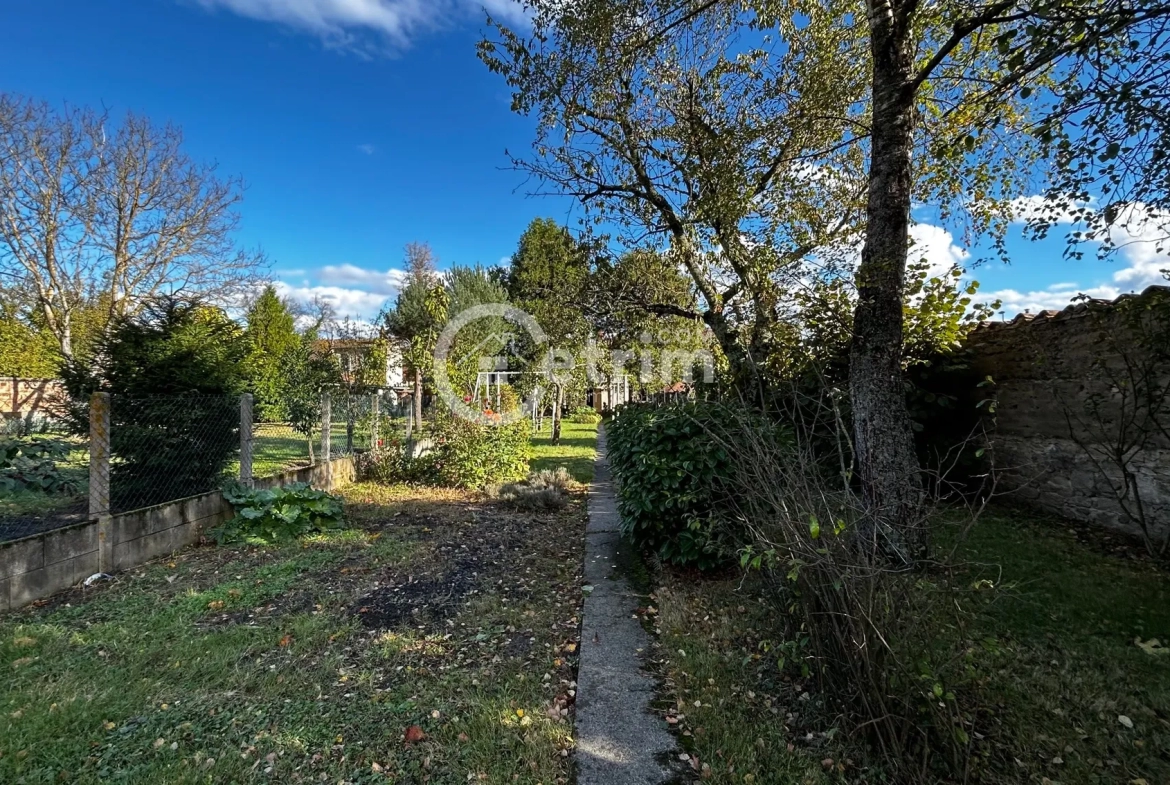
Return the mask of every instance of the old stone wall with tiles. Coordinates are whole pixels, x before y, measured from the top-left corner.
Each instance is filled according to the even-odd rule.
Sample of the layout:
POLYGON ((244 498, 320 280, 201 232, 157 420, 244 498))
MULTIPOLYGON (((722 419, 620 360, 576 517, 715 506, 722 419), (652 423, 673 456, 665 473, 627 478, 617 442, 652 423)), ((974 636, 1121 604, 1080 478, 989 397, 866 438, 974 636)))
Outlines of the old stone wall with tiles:
MULTIPOLYGON (((1133 313, 1143 313, 1142 318, 1162 319, 1167 312, 1149 308, 1150 304, 1170 302, 1170 287, 1152 287, 1139 295, 1128 295, 1116 301, 1078 303, 1062 311, 1019 316, 1011 322, 985 323, 971 333, 967 342, 979 377, 991 376, 997 405, 994 415, 989 417, 991 456, 996 478, 996 491, 1017 502, 1065 517, 1135 534, 1140 531, 1119 501, 1117 491, 1126 485, 1120 469, 1107 457, 1112 450, 1136 443, 1137 439, 1115 438, 1124 422, 1135 437, 1141 416, 1134 417, 1137 389, 1160 394, 1170 383, 1170 367, 1139 347, 1149 346, 1150 324, 1140 329, 1141 341, 1131 328, 1133 313), (1118 389, 1117 380, 1129 377, 1137 367, 1147 380, 1131 386, 1129 392, 1118 389)), ((1156 428, 1145 428, 1149 443, 1131 451, 1130 471, 1150 523, 1157 533, 1170 527, 1170 439, 1156 428)), ((1167 410, 1158 418, 1163 428, 1170 429, 1170 397, 1164 397, 1167 410)))

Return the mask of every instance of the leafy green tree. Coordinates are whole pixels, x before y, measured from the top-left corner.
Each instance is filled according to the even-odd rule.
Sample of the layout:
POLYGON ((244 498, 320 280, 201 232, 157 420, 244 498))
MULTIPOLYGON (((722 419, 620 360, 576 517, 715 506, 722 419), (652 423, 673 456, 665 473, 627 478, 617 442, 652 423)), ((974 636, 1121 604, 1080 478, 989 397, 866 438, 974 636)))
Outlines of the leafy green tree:
POLYGON ((621 373, 632 373, 644 392, 655 392, 684 378, 693 367, 683 368, 685 356, 705 352, 709 358, 719 347, 707 345, 710 332, 697 312, 697 302, 692 282, 668 256, 653 250, 642 249, 627 252, 615 259, 601 258, 596 263, 590 279, 588 300, 591 318, 596 327, 600 351, 598 369, 615 380, 621 373))
MULTIPOLYGON (((534 0, 534 37, 499 28, 498 40, 481 43, 481 57, 513 86, 515 110, 538 117, 534 159, 515 162, 560 192, 578 197, 593 218, 614 223, 627 239, 661 238, 695 282, 704 321, 716 336, 738 378, 754 381, 774 338, 791 332, 777 323, 812 274, 830 287, 844 271, 833 262, 861 240, 849 372, 857 469, 869 512, 858 537, 895 561, 915 561, 927 544, 920 517, 922 493, 906 407, 902 375, 911 204, 918 199, 961 214, 971 227, 1001 239, 1020 189, 1031 184, 1031 168, 1040 154, 1030 96, 1059 82, 1111 41, 1141 50, 1144 39, 1129 32, 1170 12, 1163 3, 1071 0, 919 3, 915 0, 884 0, 867 8, 845 2, 639 0, 635 2, 534 0)), ((1126 126, 1142 131, 1161 126, 1123 90, 1120 100, 1141 117, 1126 126)), ((1115 138, 1102 147, 1105 160, 1126 150, 1115 138)), ((1159 144, 1146 144, 1147 160, 1157 162, 1159 144)), ((1152 34, 1146 43, 1165 48, 1152 34)))
MULTIPOLYGON (((93 391, 111 393, 111 448, 116 460, 111 469, 111 501, 115 509, 130 509, 212 490, 223 478, 239 447, 239 396, 247 387, 242 363, 247 347, 241 327, 220 309, 196 301, 162 297, 136 316, 119 318, 97 342, 92 363, 75 360, 66 364, 63 378, 70 396, 83 407, 93 391)), ((76 419, 82 432, 88 429, 88 414, 83 408, 76 419)))
POLYGON ((553 416, 552 444, 559 443, 566 388, 571 385, 580 386, 584 381, 584 365, 576 361, 584 352, 594 332, 582 306, 587 295, 591 266, 591 252, 553 219, 537 219, 533 221, 521 236, 517 251, 512 257, 507 286, 510 300, 535 319, 547 336, 547 346, 534 346, 529 336, 521 336, 527 343, 529 370, 547 372, 552 394, 553 416))
POLYGON ((51 378, 57 375, 60 365, 60 361, 55 340, 51 334, 30 324, 2 302, 0 302, 0 376, 10 376, 26 378, 51 378))
POLYGON ((283 421, 287 416, 284 400, 287 377, 282 370, 286 355, 293 351, 300 342, 295 326, 295 319, 287 304, 280 299, 274 287, 269 284, 247 311, 245 338, 248 346, 244 362, 250 388, 255 397, 257 417, 263 421, 283 421))
POLYGON ((333 410, 334 417, 343 416, 346 423, 346 450, 351 453, 354 448, 354 436, 358 419, 365 414, 369 397, 385 386, 389 348, 388 341, 373 331, 369 325, 346 318, 340 321, 333 321, 328 324, 329 338, 319 344, 334 367, 334 377, 342 396, 333 410))
POLYGON ((678 3, 674 0, 643 0, 631 3, 593 1, 566 6, 556 0, 537 0, 533 4, 536 36, 498 28, 498 40, 481 43, 481 58, 513 87, 513 108, 538 120, 533 156, 512 161, 556 191, 579 198, 590 220, 606 223, 626 247, 662 249, 690 279, 698 298, 681 316, 700 319, 713 333, 740 384, 754 387, 787 294, 809 274, 808 256, 820 249, 849 241, 860 226, 865 158, 855 141, 866 132, 861 98, 866 82, 863 50, 856 34, 839 22, 857 8, 848 0, 826 3, 824 9, 797 2, 769 3, 754 19, 736 3, 678 3), (660 31, 646 21, 666 19, 675 26, 660 31), (775 25, 779 35, 762 35, 760 28, 775 25))
MULTIPOLYGON (((914 0, 884 0, 866 13, 866 32, 872 67, 872 80, 868 97, 871 119, 866 217, 861 264, 857 271, 858 303, 855 311, 850 376, 856 462, 869 513, 858 534, 887 558, 912 563, 926 551, 926 532, 921 520, 921 483, 901 376, 902 352, 906 336, 903 303, 907 283, 909 214, 914 200, 917 118, 946 105, 945 117, 962 119, 967 127, 963 134, 940 135, 940 144, 928 151, 965 176, 998 165, 1008 167, 1012 161, 988 154, 987 139, 1001 139, 1016 107, 1024 108, 1035 90, 1063 80, 1104 46, 1129 45, 1135 25, 1170 14, 1170 5, 1154 2, 1055 0, 1033 3, 1005 0, 973 5, 956 1, 924 6, 914 0)), ((976 188, 974 202, 993 201, 993 194, 976 188)))
MULTIPOLYGON (((459 331, 448 358, 448 376, 464 395, 472 394, 480 369, 480 359, 487 352, 497 353, 506 347, 500 343, 515 329, 500 317, 489 317, 475 320, 459 331)), ((444 283, 448 301, 446 321, 476 306, 507 303, 509 299, 505 284, 493 278, 489 271, 478 265, 473 267, 454 266, 447 272, 444 283)))
POLYGON ((314 462, 314 445, 321 421, 321 399, 326 388, 338 382, 338 366, 327 354, 318 350, 318 332, 314 327, 301 335, 295 345, 281 359, 280 371, 284 379, 283 396, 286 417, 294 429, 307 439, 310 464, 314 462))
POLYGON ((383 318, 385 330, 391 336, 407 344, 405 358, 412 374, 414 386, 413 401, 413 415, 416 426, 421 427, 423 410, 424 377, 430 367, 434 347, 428 348, 427 337, 435 330, 437 323, 432 309, 428 308, 427 297, 435 287, 441 285, 436 270, 436 260, 428 244, 411 243, 406 246, 407 279, 396 300, 394 306, 383 318))

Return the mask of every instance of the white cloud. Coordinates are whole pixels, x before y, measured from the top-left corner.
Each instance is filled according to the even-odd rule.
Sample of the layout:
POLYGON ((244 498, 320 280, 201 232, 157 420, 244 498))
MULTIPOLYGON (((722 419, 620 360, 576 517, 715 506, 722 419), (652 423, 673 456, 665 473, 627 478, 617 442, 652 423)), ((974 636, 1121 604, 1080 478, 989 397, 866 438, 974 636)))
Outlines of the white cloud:
POLYGON ((357 146, 357 150, 368 156, 373 155, 377 150, 376 146, 372 144, 362 144, 357 146))
MULTIPOLYGON (((971 253, 957 244, 951 232, 939 226, 923 223, 911 225, 909 232, 911 243, 908 253, 908 261, 915 262, 926 260, 931 276, 942 275, 956 266, 962 268, 971 253)), ((816 269, 855 270, 860 263, 865 239, 859 234, 840 242, 835 246, 818 250, 814 265, 816 269)))
MULTIPOLYGON (((1110 243, 1125 266, 1113 273, 1107 281, 1100 281, 1084 289, 1077 283, 1056 283, 1039 290, 1023 292, 1011 289, 983 293, 982 298, 1003 300, 1003 315, 1010 318, 1023 311, 1059 310, 1068 306, 1076 294, 1084 294, 1097 299, 1114 299, 1122 293, 1140 291, 1148 286, 1168 283, 1163 271, 1170 269, 1170 211, 1151 209, 1140 202, 1124 208, 1117 214, 1108 229, 1110 243)), ((1038 194, 1014 200, 1013 205, 1016 220, 1023 222, 1043 217, 1057 224, 1088 228, 1082 221, 1087 210, 1098 209, 1095 198, 1085 202, 1050 200, 1038 194)))
POLYGON ((349 286, 386 298, 397 294, 406 280, 408 274, 404 270, 392 269, 381 272, 362 268, 350 264, 323 266, 315 275, 319 282, 326 285, 349 286))
POLYGON ((1013 220, 1019 224, 1043 218, 1057 224, 1071 224, 1077 222, 1083 212, 1093 208, 1096 200, 1080 201, 1069 198, 1063 199, 1054 199, 1041 195, 1032 195, 1013 199, 1011 203, 1013 220))
POLYGON ((388 298, 382 294, 356 289, 333 286, 303 284, 299 286, 280 281, 273 283, 279 295, 307 307, 319 299, 330 303, 339 318, 347 317, 371 323, 385 305, 388 298))
POLYGON ((1144 205, 1134 205, 1123 212, 1110 228, 1110 239, 1128 266, 1113 275, 1113 282, 1138 291, 1150 285, 1168 283, 1163 271, 1170 269, 1170 211, 1146 209, 1144 205))
POLYGON ((955 267, 961 268, 970 255, 967 250, 957 245, 951 233, 942 227, 918 222, 910 228, 910 236, 912 243, 908 256, 910 260, 924 260, 928 263, 930 275, 939 275, 945 273, 955 267))
POLYGON ((1122 293, 1121 289, 1108 285, 1100 285, 1084 289, 1066 284, 1059 284, 1039 290, 1024 292, 1012 289, 1006 289, 987 292, 981 291, 977 299, 981 302, 990 302, 998 300, 1002 303, 1000 310, 1006 319, 1010 319, 1023 312, 1036 313, 1045 310, 1059 311, 1072 304, 1074 298, 1081 294, 1097 299, 1114 299, 1122 293))
POLYGON ((263 21, 278 23, 314 34, 331 44, 363 51, 373 48, 361 37, 372 35, 395 47, 404 47, 417 34, 466 19, 481 18, 484 11, 499 19, 514 23, 522 23, 526 17, 519 0, 195 0, 207 9, 222 8, 243 16, 263 21))
POLYGON ((323 300, 330 303, 339 318, 348 318, 371 324, 387 304, 391 304, 407 277, 407 272, 395 269, 381 271, 364 269, 352 264, 326 265, 307 275, 302 271, 288 271, 283 274, 284 280, 274 282, 279 295, 307 307, 317 300, 323 300))

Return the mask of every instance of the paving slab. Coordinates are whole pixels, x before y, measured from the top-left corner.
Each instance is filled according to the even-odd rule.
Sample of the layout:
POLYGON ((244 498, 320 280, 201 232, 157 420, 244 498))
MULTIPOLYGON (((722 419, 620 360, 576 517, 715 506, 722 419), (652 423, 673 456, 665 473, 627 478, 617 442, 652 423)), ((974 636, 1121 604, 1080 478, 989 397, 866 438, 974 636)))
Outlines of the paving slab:
POLYGON ((650 706, 658 687, 656 680, 643 669, 644 659, 650 651, 651 640, 634 613, 644 602, 622 570, 624 544, 618 535, 619 521, 605 449, 604 429, 600 430, 594 480, 589 490, 585 566, 585 580, 594 589, 585 597, 576 707, 576 760, 578 785, 660 785, 678 779, 671 761, 678 761, 678 750, 664 720, 651 711, 650 706))

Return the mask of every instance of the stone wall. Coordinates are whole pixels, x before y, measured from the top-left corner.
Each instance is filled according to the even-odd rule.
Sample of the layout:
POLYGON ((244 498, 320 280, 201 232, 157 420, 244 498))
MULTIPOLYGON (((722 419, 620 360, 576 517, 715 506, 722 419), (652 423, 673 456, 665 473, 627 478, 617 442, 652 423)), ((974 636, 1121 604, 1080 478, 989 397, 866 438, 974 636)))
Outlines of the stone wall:
MULTIPOLYGON (((1146 423, 1135 395, 1115 384, 1134 368, 1153 372, 1146 382, 1129 387, 1157 392, 1170 384, 1170 368, 1136 347, 1151 345, 1135 339, 1134 314, 1148 314, 1147 304, 1170 300, 1170 288, 1153 286, 1141 295, 1129 295, 1114 301, 1080 303, 1061 311, 1019 316, 1011 322, 982 324, 967 341, 979 377, 991 376, 997 407, 991 422, 991 456, 995 471, 996 492, 1035 508, 1072 519, 1137 534, 1141 533, 1117 496, 1126 486, 1121 470, 1107 457, 1113 450, 1131 445, 1131 471, 1150 523, 1157 533, 1170 528, 1170 440, 1146 423), (1144 433, 1148 441, 1138 449, 1144 433)), ((1170 428, 1170 400, 1165 400, 1167 407, 1159 421, 1170 428)), ((1135 329, 1148 338, 1150 324, 1135 329)), ((1133 493, 1125 502, 1133 508, 1133 493)))
MULTIPOLYGON (((54 531, 0 545, 0 611, 18 608, 68 588, 98 572, 110 573, 130 569, 198 542, 203 532, 229 520, 235 513, 219 491, 196 496, 54 531)), ((345 457, 274 476, 255 480, 256 487, 269 488, 303 481, 322 489, 335 489, 354 481, 353 459, 345 457)))

